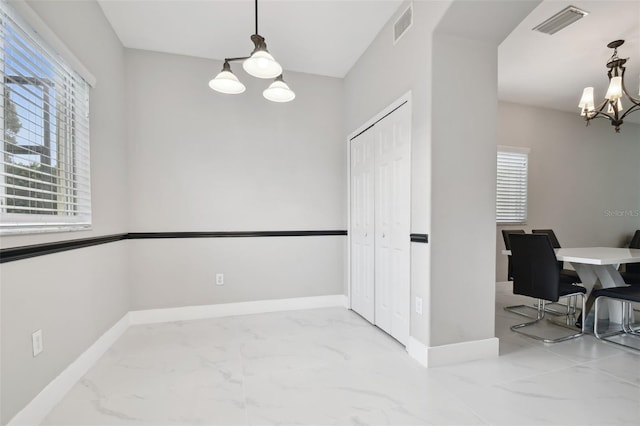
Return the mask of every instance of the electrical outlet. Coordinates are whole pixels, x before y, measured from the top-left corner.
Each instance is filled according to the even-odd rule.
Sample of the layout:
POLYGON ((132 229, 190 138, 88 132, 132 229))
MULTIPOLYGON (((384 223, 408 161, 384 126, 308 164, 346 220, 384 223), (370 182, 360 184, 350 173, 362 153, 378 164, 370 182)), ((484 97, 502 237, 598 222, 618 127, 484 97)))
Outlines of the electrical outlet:
POLYGON ((422 311, 423 306, 423 302, 422 298, 418 297, 416 297, 415 300, 415 309, 417 314, 422 315, 423 309, 422 311))
POLYGON ((221 286, 225 285, 224 284, 224 274, 222 273, 217 273, 216 276, 216 285, 221 286))
POLYGON ((43 330, 39 329, 32 334, 32 343, 33 355, 34 357, 40 354, 43 350, 43 342, 42 331, 43 330))

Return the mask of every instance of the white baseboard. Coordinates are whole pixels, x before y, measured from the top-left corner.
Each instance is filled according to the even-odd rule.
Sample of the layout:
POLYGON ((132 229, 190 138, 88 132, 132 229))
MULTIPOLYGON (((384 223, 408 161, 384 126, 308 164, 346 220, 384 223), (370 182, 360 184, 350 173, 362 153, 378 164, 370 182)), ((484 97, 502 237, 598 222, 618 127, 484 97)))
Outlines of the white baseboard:
POLYGON ((9 421, 7 426, 26 425, 36 425, 41 423, 48 414, 63 398, 67 393, 89 370, 130 326, 128 312, 114 325, 101 336, 73 362, 54 379, 28 404, 9 421))
POLYGON ((499 353, 499 339, 494 337, 488 339, 464 342, 460 343, 430 347, 425 345, 414 338, 410 336, 407 348, 408 354, 426 368, 435 367, 448 365, 477 360, 497 357, 499 353))
POLYGON ((210 305, 191 306, 172 308, 130 311, 131 325, 191 320, 213 318, 229 316, 255 314, 273 312, 310 309, 328 307, 348 307, 346 295, 328 295, 322 296, 242 302, 210 305))
POLYGON ((427 346, 410 335, 406 348, 409 355, 417 361, 424 367, 428 367, 427 350, 427 346))

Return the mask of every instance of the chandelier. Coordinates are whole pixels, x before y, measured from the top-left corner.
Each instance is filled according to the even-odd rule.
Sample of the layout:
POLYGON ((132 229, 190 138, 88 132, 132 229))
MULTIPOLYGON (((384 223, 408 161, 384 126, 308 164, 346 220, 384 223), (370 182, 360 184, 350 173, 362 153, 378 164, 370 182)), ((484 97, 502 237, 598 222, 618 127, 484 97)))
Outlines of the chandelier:
MULTIPOLYGON (((629 58, 622 59, 617 56, 617 48, 623 44, 625 40, 615 40, 606 46, 615 50, 612 56, 607 63, 609 83, 609 86, 605 96, 605 100, 596 107, 594 103, 594 87, 586 87, 583 92, 579 105, 581 112, 581 116, 584 116, 588 126, 590 120, 596 118, 605 118, 610 120, 615 129, 616 133, 618 133, 625 117, 631 113, 640 110, 640 99, 634 97, 630 95, 625 86, 625 64, 629 58), (625 96, 631 104, 629 108, 623 113, 624 107, 622 100, 625 96)), ((637 95, 640 95, 640 87, 637 95)))
POLYGON ((230 62, 243 61, 243 69, 250 75, 258 78, 267 79, 275 78, 270 86, 263 91, 263 96, 267 99, 274 102, 289 102, 295 98, 295 94, 289 87, 284 80, 282 74, 283 70, 281 66, 268 51, 264 37, 258 34, 258 0, 255 0, 255 32, 250 38, 254 44, 254 49, 250 56, 242 57, 225 58, 222 70, 218 75, 209 82, 210 88, 218 92, 226 94, 239 94, 244 92, 246 88, 232 72, 230 62))

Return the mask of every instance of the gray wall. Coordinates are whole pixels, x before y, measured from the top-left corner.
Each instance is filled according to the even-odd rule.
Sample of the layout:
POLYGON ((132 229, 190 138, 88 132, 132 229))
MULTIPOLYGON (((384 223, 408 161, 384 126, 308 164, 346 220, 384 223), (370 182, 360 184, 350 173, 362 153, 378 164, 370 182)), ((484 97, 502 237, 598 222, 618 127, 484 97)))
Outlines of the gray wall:
POLYGON ((625 122, 617 135, 608 121, 594 120, 587 128, 580 114, 509 103, 499 102, 498 145, 530 147, 529 162, 528 221, 526 225, 498 226, 496 237, 496 273, 498 281, 506 281, 507 259, 500 253, 504 246, 501 229, 522 229, 553 228, 562 246, 625 246, 636 229, 640 229, 640 217, 632 213, 640 211, 640 125, 625 122))
MULTIPOLYGON (((106 245, 3 264, 0 271, 1 327, 1 380, 0 421, 3 425, 90 345, 129 310, 129 294, 123 243, 113 243, 106 245), (34 358, 31 352, 31 333, 38 329, 43 329, 44 352, 34 358)), ((124 111, 124 50, 95 2, 63 2, 43 1, 30 3, 33 8, 97 78, 97 87, 91 91, 91 154, 93 227, 91 231, 2 237, 2 248, 46 242, 126 232, 126 135, 124 111)))
POLYGON ((494 337, 495 293, 495 207, 497 108, 497 48, 504 38, 539 4, 539 0, 512 2, 490 1, 454 1, 436 29, 433 46, 433 86, 432 107, 433 134, 432 147, 432 249, 430 285, 432 306, 430 321, 431 346, 486 339, 494 337), (456 306, 457 315, 451 315, 451 306, 456 306), (494 16, 501 16, 496 22, 494 16))
POLYGON ((431 230, 432 236, 431 281, 431 346, 490 338, 494 336, 495 277, 494 273, 495 183, 496 175, 495 142, 497 111, 497 45, 492 42, 439 34, 434 37, 434 54, 433 101, 438 107, 433 109, 432 182, 432 214, 431 230), (456 310, 456 315, 451 315, 452 305, 456 310))
POLYGON ((494 200, 495 196, 495 157, 497 85, 497 45, 539 2, 455 1, 451 2, 414 2, 414 25, 396 45, 392 44, 391 29, 394 19, 385 27, 345 78, 346 114, 347 130, 351 131, 410 89, 413 101, 412 132, 412 233, 430 233, 429 245, 413 244, 411 258, 411 336, 430 347, 493 337, 495 230, 494 200), (415 314, 413 304, 416 296, 424 299, 423 316, 415 314), (451 315, 450 306, 462 306, 458 315, 451 315), (459 257, 462 241, 467 249, 463 260, 459 257), (494 16, 502 17, 495 23, 494 16))
MULTIPOLYGON (((414 2, 413 25, 394 46, 392 33, 394 18, 385 26, 345 78, 345 115, 347 134, 352 132, 405 93, 411 90, 412 96, 411 198, 411 233, 429 233, 430 228, 431 166, 430 156, 431 144, 431 62, 432 32, 448 6, 448 2, 414 2)), ((430 245, 413 243, 411 247, 411 336, 425 343, 429 341, 428 323, 425 318, 429 316, 429 280, 430 245), (416 315, 413 302, 416 296, 423 298, 424 307, 423 316, 416 315)), ((399 8, 399 14, 406 10, 404 6, 399 8)))
MULTIPOLYGON (((130 229, 139 232, 178 231, 346 230, 346 146, 343 137, 343 87, 341 79, 286 72, 285 78, 298 96, 292 103, 276 104, 263 99, 262 92, 270 82, 247 76, 238 62, 232 68, 247 87, 246 92, 237 96, 219 94, 209 89, 207 83, 223 67, 220 62, 167 54, 126 50, 129 130, 128 162, 130 178, 128 208, 130 229)), ((345 237, 279 237, 208 240, 150 240, 130 242, 133 309, 138 309, 344 293, 345 237), (216 272, 225 273, 225 287, 216 287, 214 281, 216 272)))

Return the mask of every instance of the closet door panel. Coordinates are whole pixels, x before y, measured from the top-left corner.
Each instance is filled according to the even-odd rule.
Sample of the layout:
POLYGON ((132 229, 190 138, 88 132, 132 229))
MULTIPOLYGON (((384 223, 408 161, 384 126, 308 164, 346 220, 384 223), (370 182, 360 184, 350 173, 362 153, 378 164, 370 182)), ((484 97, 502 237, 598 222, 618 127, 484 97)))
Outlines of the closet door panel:
POLYGON ((352 308, 361 315, 405 345, 409 336, 410 296, 410 169, 411 162, 410 141, 410 108, 404 105, 382 119, 351 142, 351 290, 352 308))
POLYGON ((351 281, 351 299, 352 309, 369 321, 374 323, 374 299, 375 295, 374 284, 374 170, 373 135, 364 134, 351 142, 351 281))
POLYGON ((409 119, 408 108, 401 108, 378 123, 379 144, 376 153, 376 236, 380 239, 376 241, 376 250, 382 254, 376 257, 376 282, 381 281, 381 285, 376 285, 376 325, 380 314, 384 320, 384 329, 403 344, 407 343, 409 334, 410 284, 410 179, 410 142, 408 138, 409 119), (378 288, 383 292, 384 301, 378 303, 378 288), (378 265, 379 261, 385 265, 378 265))

